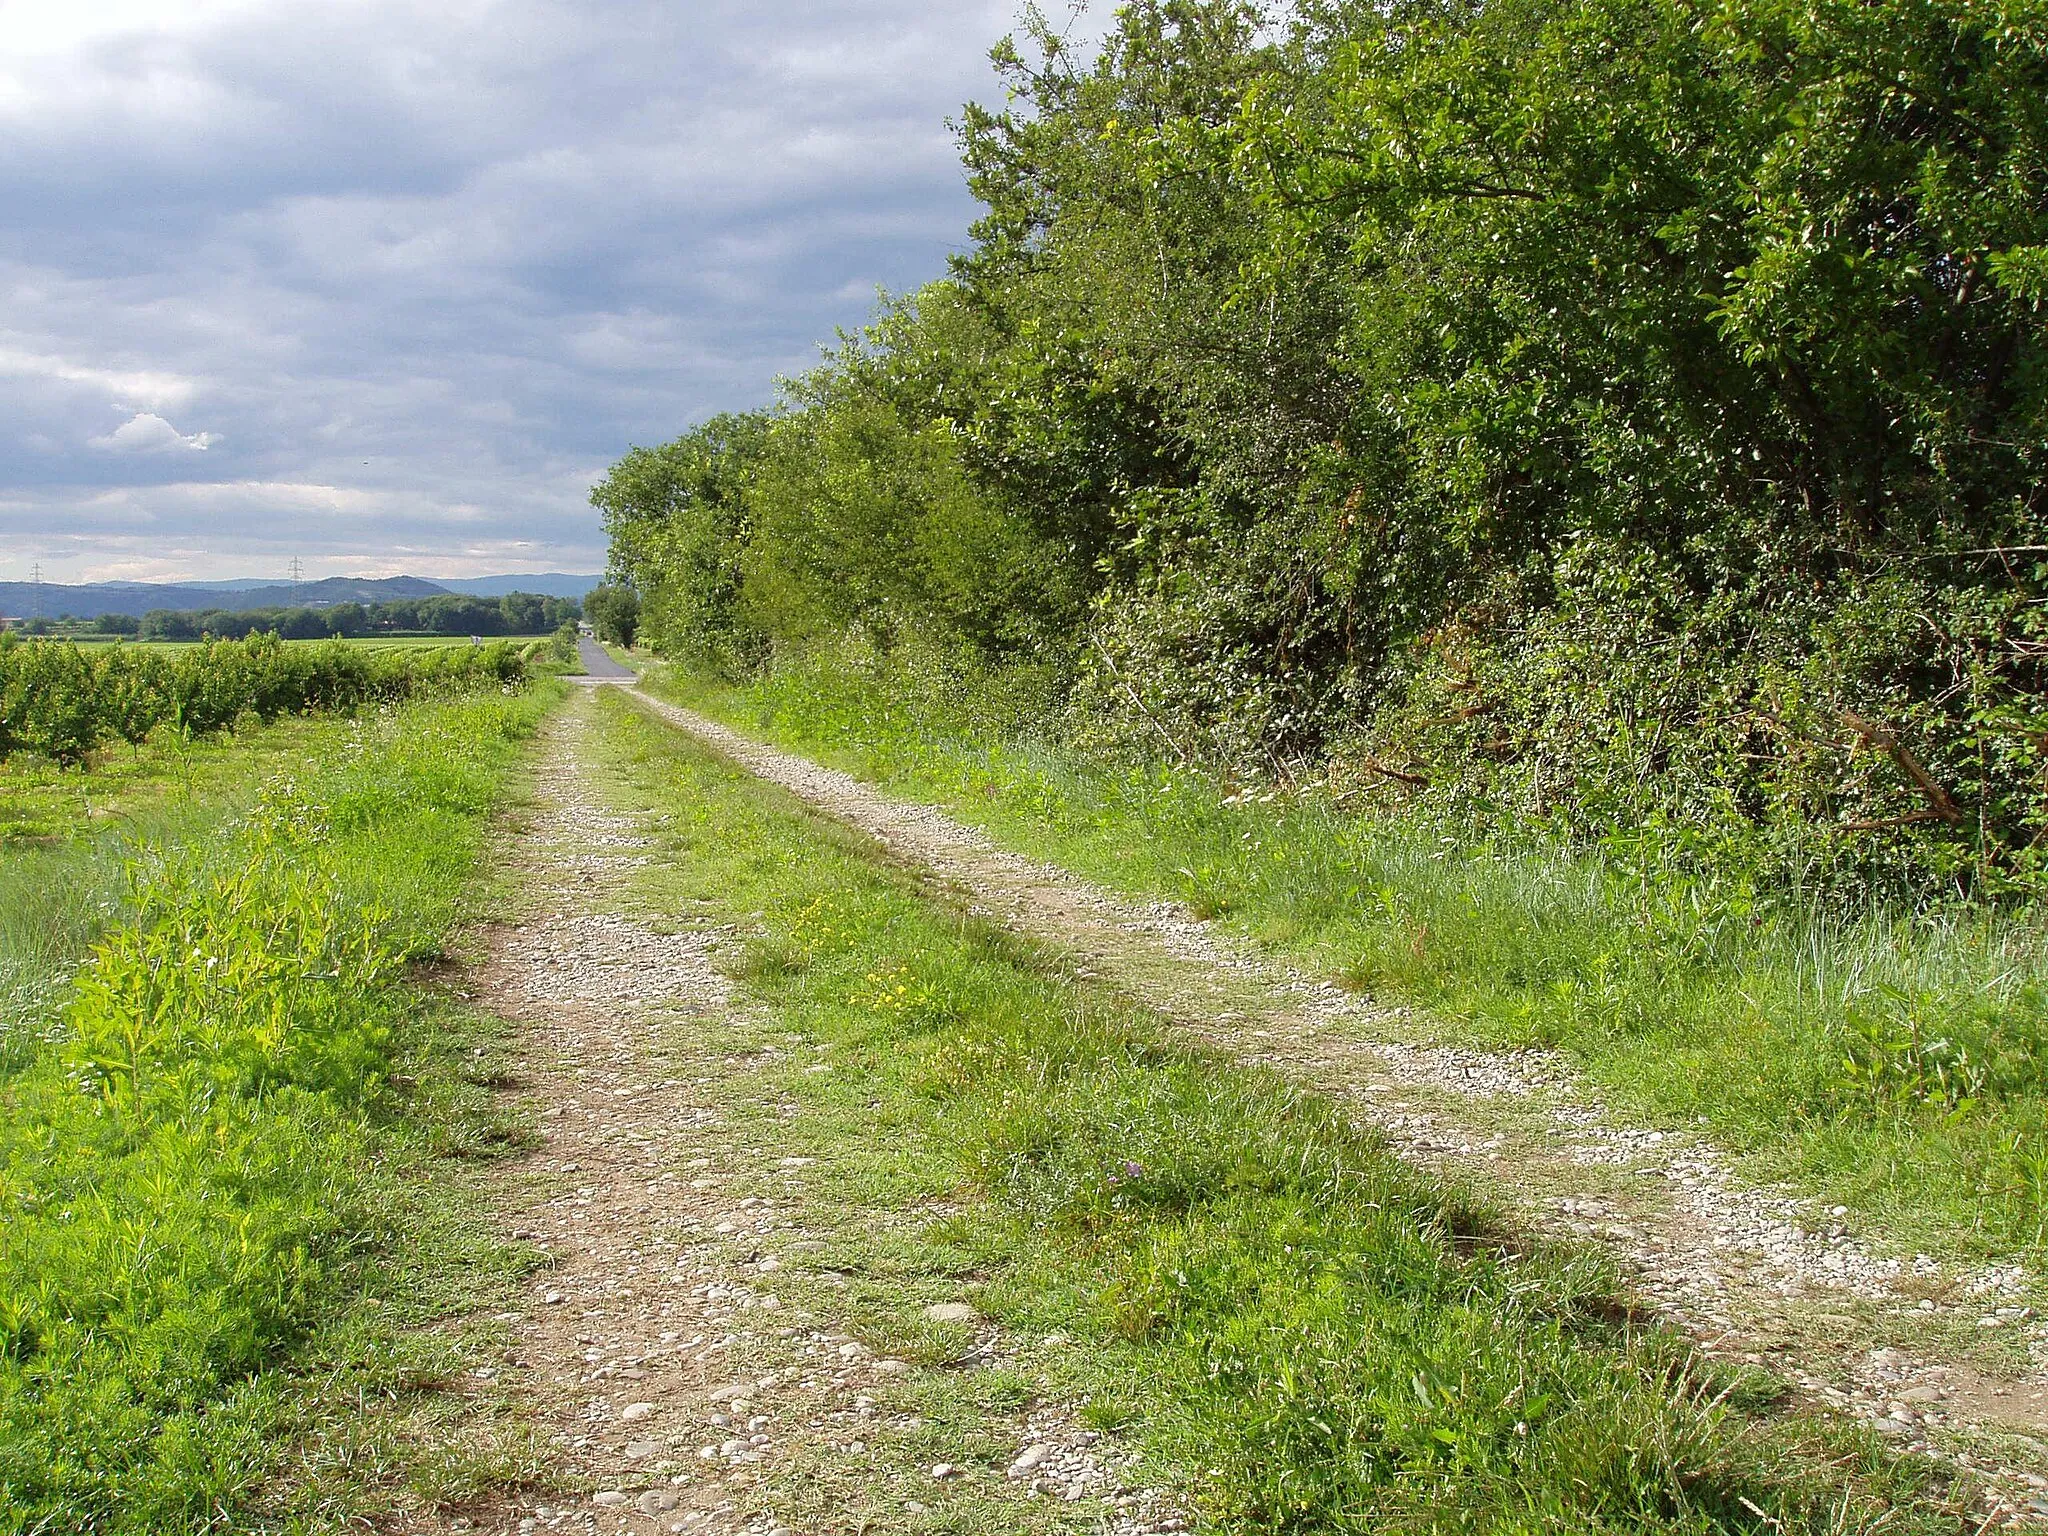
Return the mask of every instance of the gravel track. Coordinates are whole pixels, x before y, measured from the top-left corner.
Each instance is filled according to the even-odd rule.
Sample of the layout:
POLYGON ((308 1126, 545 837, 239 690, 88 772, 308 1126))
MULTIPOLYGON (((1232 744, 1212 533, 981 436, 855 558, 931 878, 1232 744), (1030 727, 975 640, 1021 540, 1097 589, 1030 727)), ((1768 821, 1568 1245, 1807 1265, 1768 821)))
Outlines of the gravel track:
MULTIPOLYGON (((502 1178, 495 1203, 510 1236, 536 1244, 549 1258, 516 1310, 499 1316, 513 1344, 460 1389, 513 1398, 538 1427, 552 1475, 568 1492, 499 1494, 451 1513, 422 1516, 406 1530, 785 1536, 854 1526, 778 1515, 777 1475, 835 1457, 856 1476, 868 1442, 892 1432, 879 1385, 916 1367, 875 1354, 826 1318, 784 1301, 785 1263, 813 1236, 798 1221, 797 1171, 814 1160, 741 1145, 712 1083, 733 1080, 757 1046, 715 961, 723 932, 661 933, 609 910, 651 843, 599 801, 583 751, 594 722, 586 695, 550 724, 532 828, 506 849, 548 910, 497 931, 472 979, 480 1004, 519 1025, 514 1076, 537 1115, 544 1145, 502 1178)), ((1164 1496, 1128 1484, 1128 1458, 1057 1405, 1041 1405, 1016 1425, 1016 1455, 1006 1473, 941 1464, 928 1471, 932 1488, 972 1475, 998 1477, 1019 1494, 1073 1503, 1104 1536, 1162 1536, 1185 1528, 1164 1496)), ((1008 1353, 999 1331, 979 1322, 979 1354, 992 1361, 1008 1353)), ((778 1115, 791 1110, 765 1083, 761 1102, 778 1115)), ((869 1516, 860 1529, 883 1532, 891 1522, 869 1516)))
POLYGON ((1560 1057, 1542 1052, 1492 1053, 1415 1044, 1412 1016, 1286 969, 1172 904, 1137 905, 1058 868, 1014 854, 934 808, 896 800, 847 774, 755 741, 714 721, 633 689, 628 695, 639 707, 755 775, 874 839, 899 861, 936 875, 974 909, 1073 956, 1076 975, 1103 978, 1154 1007, 1202 1041, 1247 1063, 1267 1066, 1336 1098, 1385 1133, 1402 1156, 1474 1182, 1511 1202, 1521 1219, 1541 1231, 1599 1242, 1622 1266, 1641 1300, 1711 1352, 1766 1364, 1815 1398, 1862 1418, 1900 1443, 1967 1465, 1995 1488, 1986 1514, 2030 1524, 2048 1512, 2048 1331, 2024 1304, 2031 1277, 2014 1266, 1958 1271, 1851 1230, 1844 1209, 1826 1210, 1783 1189, 1744 1182, 1724 1153, 1697 1137, 1621 1123, 1560 1057), (1954 1357, 1894 1347, 1925 1327, 1962 1324, 2023 1334, 2033 1368, 2018 1376, 1992 1376, 1954 1357))

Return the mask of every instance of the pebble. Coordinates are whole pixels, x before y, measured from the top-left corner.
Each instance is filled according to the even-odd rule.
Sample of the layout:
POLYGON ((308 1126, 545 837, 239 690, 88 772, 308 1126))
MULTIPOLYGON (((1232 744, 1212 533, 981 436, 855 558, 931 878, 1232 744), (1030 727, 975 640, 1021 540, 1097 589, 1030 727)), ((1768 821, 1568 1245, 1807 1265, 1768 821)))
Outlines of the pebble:
POLYGON ((619 1413, 619 1419, 623 1422, 631 1423, 647 1419, 657 1411, 655 1405, 648 1402, 635 1402, 626 1405, 619 1413))
POLYGON ((602 1508, 611 1508, 625 1505, 628 1501, 628 1495, 621 1491, 609 1490, 594 1494, 593 1504, 602 1508))
POLYGON ((941 1462, 932 1466, 929 1473, 933 1479, 943 1481, 955 1479, 965 1475, 965 1469, 955 1464, 941 1462))
POLYGON ((970 1324, 978 1320, 979 1315, 975 1308, 968 1304, 960 1302, 943 1302, 928 1306, 925 1310, 926 1317, 937 1322, 970 1324))
POLYGON ((1014 1479, 1024 1478, 1051 1455, 1051 1447, 1041 1441, 1025 1447, 1009 1466, 1005 1476, 1014 1479))

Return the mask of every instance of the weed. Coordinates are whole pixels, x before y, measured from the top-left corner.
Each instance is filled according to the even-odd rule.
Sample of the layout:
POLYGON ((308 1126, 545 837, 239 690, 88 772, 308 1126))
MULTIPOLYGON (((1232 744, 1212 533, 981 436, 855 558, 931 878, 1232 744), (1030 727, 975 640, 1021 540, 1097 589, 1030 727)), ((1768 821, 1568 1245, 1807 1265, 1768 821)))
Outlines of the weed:
POLYGON ((336 762, 302 776, 271 780, 247 815, 181 849, 147 850, 128 860, 129 893, 31 1042, 18 1051, 0 1103, 0 1196, 0 1530, 177 1531, 206 1528, 276 1497, 292 1482, 293 1422, 316 1393, 349 1389, 346 1370, 292 1379, 294 1366, 417 1361, 423 1348, 353 1322, 354 1298, 415 1298, 422 1317, 434 1313, 421 1288, 465 1264, 478 1279, 507 1272, 509 1256, 486 1256, 448 1227, 449 1196, 423 1196, 408 1173, 473 1103, 424 1041, 429 1026, 476 1031, 406 990, 402 962, 448 924, 497 787, 546 698, 500 698, 414 708, 354 737, 336 762), (447 1256, 394 1273, 384 1261, 439 1221, 447 1256), (415 1066, 402 1085, 390 1073, 396 1058, 415 1066))

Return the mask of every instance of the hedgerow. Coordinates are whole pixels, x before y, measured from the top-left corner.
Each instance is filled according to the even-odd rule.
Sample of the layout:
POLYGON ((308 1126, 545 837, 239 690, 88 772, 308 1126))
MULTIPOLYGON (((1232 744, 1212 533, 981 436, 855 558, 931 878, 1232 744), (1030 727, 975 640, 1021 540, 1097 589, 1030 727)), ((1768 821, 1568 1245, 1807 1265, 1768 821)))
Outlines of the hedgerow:
POLYGON ((1090 58, 1048 25, 997 51, 1010 105, 961 117, 968 182, 986 210, 949 278, 896 302, 767 413, 723 418, 621 461, 595 494, 656 646, 733 669, 852 639, 885 656, 907 637, 960 654, 966 669, 1052 663, 1063 671, 1073 737, 1094 747, 1273 778, 1320 777, 1471 826, 1556 828, 1575 840, 1654 839, 1658 856, 1861 896, 1876 886, 1926 896, 2040 888, 2048 864, 2048 15, 2037 1, 1406 0, 1393 4, 1138 0, 1090 58))
POLYGON ((267 722, 282 714, 349 710, 371 703, 393 703, 423 695, 516 683, 525 676, 525 662, 517 646, 502 642, 484 646, 370 650, 342 644, 288 645, 274 634, 211 642, 173 653, 133 646, 84 647, 62 641, 27 641, 0 634, 0 759, 25 750, 71 764, 114 740, 138 744, 161 726, 185 734, 207 734, 231 728, 245 714, 267 722))

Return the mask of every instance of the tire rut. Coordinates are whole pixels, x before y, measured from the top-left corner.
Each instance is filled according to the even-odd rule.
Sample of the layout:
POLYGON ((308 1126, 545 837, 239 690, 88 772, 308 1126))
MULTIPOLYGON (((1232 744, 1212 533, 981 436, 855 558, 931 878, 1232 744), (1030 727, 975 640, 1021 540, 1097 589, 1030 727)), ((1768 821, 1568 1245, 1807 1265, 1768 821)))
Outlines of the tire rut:
MULTIPOLYGON (((532 826, 507 848, 543 910, 495 929, 467 982, 479 1005, 518 1025, 513 1074, 539 1124, 540 1148, 498 1175, 493 1205, 509 1237, 531 1243, 544 1259, 516 1307, 495 1317, 506 1347, 454 1387, 533 1429, 551 1489, 501 1489, 396 1527, 418 1533, 765 1536, 854 1529, 791 1489, 822 1468, 859 1489, 867 1443, 891 1434, 887 1388, 917 1368, 876 1354, 834 1322, 830 1306, 806 1310, 803 1253, 820 1245, 803 1221, 802 1168, 817 1160, 747 1143, 731 1087, 749 1065, 776 1056, 715 963, 723 931, 661 932, 614 910, 654 843, 597 796, 585 752, 593 714, 586 691, 547 727, 532 826)), ((1062 1404, 1039 1404, 1013 1427, 1025 1473, 1012 1469, 1014 1495, 1046 1499, 1088 1514, 1105 1536, 1158 1536, 1185 1528, 1164 1495, 1128 1486, 1125 1454, 1079 1426, 1062 1404)), ((748 1109, 756 1124, 784 1122, 796 1109, 765 1079, 748 1109)), ((1006 1348, 998 1330, 984 1326, 983 1351, 993 1360, 1006 1348)), ((895 1523, 868 1508, 858 1528, 883 1532, 895 1523)))

